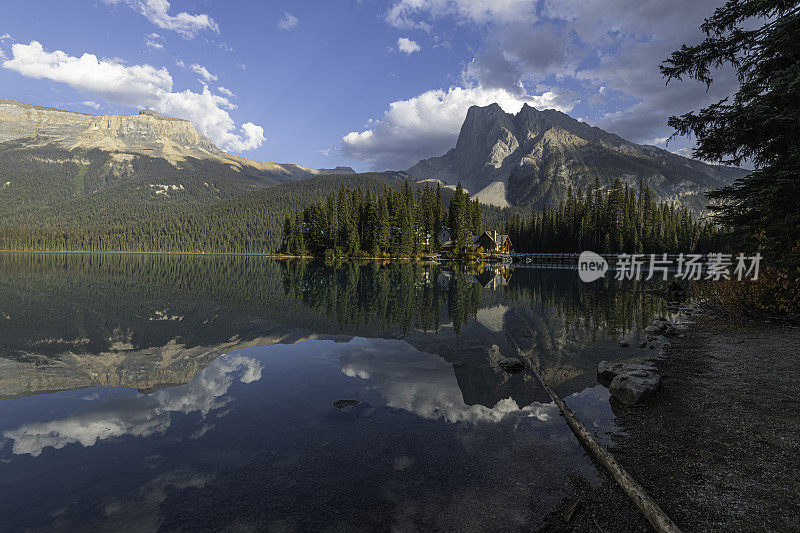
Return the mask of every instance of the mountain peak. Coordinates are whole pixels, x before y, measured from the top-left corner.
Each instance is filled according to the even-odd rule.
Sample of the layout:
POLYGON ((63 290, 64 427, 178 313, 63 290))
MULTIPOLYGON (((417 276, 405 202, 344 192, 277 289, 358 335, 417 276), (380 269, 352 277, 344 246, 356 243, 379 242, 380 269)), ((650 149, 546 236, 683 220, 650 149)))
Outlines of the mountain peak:
POLYGON ((500 105, 496 103, 493 103, 486 106, 473 105, 468 109, 465 121, 476 120, 488 120, 504 116, 510 116, 504 111, 500 105))
POLYGON ((452 185, 459 181, 482 202, 503 207, 508 205, 541 207, 548 203, 555 205, 564 200, 569 189, 588 191, 594 187, 597 179, 604 188, 619 178, 636 188, 640 180, 653 189, 661 200, 683 203, 697 212, 703 210, 706 204, 704 192, 727 184, 743 174, 741 170, 728 167, 714 167, 667 152, 636 144, 553 109, 538 110, 526 102, 515 116, 505 112, 496 102, 486 106, 473 106, 469 108, 454 149, 442 156, 421 161, 407 171, 413 179, 439 179, 452 185))

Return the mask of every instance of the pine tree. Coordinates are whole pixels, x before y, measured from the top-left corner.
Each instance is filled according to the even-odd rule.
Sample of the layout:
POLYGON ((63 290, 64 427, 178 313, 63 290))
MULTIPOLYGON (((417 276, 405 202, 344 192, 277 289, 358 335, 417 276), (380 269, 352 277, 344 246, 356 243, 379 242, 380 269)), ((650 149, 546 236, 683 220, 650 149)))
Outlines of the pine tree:
POLYGON ((800 137, 797 133, 800 122, 800 93, 797 82, 800 71, 800 5, 793 1, 777 0, 729 0, 700 26, 706 37, 701 44, 690 46, 684 45, 661 66, 662 73, 669 81, 687 76, 710 86, 715 80, 710 70, 729 65, 736 69, 740 87, 734 95, 697 112, 670 118, 668 123, 679 135, 694 135, 698 141, 692 154, 699 159, 737 165, 747 160, 756 168, 751 174, 729 186, 710 194, 709 198, 723 202, 715 208, 718 221, 733 228, 742 245, 760 244, 772 261, 794 267, 800 263, 800 137))

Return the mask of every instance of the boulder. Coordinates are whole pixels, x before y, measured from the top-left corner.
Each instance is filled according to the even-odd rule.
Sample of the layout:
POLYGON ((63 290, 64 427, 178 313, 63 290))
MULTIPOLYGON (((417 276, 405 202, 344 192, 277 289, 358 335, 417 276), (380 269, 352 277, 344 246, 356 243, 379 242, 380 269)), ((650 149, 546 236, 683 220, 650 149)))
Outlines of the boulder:
POLYGON ((630 372, 636 371, 655 372, 655 368, 650 362, 615 362, 611 363, 603 361, 598 364, 597 371, 597 378, 599 383, 606 385, 610 384, 618 375, 630 372))
POLYGON ((625 348, 627 348, 631 345, 627 342, 623 341, 624 342, 620 342, 620 347, 625 348))
POLYGON ((520 359, 512 357, 502 359, 498 362, 498 366, 505 371, 511 373, 519 373, 525 370, 525 365, 520 359))
POLYGON ((653 371, 639 370, 633 370, 631 371, 619 374, 613 379, 609 387, 610 393, 616 398, 626 405, 635 405, 653 396, 657 391, 660 385, 660 378, 658 374, 653 371))
POLYGON ((655 325, 650 325, 645 328, 644 331, 650 333, 659 333, 661 332, 661 328, 655 325))

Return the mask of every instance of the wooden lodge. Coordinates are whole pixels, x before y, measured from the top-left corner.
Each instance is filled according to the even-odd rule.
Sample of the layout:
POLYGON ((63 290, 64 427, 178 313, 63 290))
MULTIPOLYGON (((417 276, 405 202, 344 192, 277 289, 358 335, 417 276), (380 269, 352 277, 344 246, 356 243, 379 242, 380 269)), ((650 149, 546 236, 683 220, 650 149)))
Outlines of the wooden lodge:
POLYGON ((508 254, 512 252, 512 244, 509 236, 500 234, 496 231, 485 231, 481 234, 473 239, 473 243, 478 245, 488 253, 503 254, 508 254))

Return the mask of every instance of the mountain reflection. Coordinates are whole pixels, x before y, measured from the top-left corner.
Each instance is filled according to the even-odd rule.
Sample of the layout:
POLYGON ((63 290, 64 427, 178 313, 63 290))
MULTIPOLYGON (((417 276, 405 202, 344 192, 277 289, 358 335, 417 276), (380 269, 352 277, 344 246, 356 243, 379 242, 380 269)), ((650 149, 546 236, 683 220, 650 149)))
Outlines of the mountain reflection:
MULTIPOLYGON (((0 254, 0 397, 9 398, 91 386, 125 386, 148 392, 187 382, 222 355, 244 347, 289 344, 309 339, 402 338, 418 351, 440 357, 440 363, 455 369, 455 378, 466 405, 479 405, 494 411, 499 402, 509 399, 518 407, 548 401, 542 390, 498 370, 496 361, 521 349, 553 388, 567 394, 594 384, 594 364, 616 346, 615 337, 630 334, 662 308, 657 300, 606 279, 590 285, 580 283, 574 271, 515 268, 472 270, 414 263, 347 262, 331 265, 316 261, 276 261, 256 256, 162 256, 158 255, 0 254)), ((378 361, 389 369, 391 362, 379 357, 378 361)))
POLYGON ((69 444, 78 443, 85 447, 92 446, 101 441, 125 435, 143 437, 165 433, 171 423, 171 413, 187 414, 197 412, 204 418, 211 412, 225 407, 229 400, 224 398, 235 378, 245 384, 257 381, 261 378, 262 365, 254 359, 237 355, 230 355, 219 358, 199 373, 187 384, 162 390, 149 395, 140 395, 112 400, 97 407, 62 419, 30 423, 3 433, 4 438, 12 440, 12 453, 17 454, 28 454, 35 457, 40 455, 45 448, 59 449, 69 444))
POLYGON ((365 343, 356 344, 340 357, 341 370, 345 375, 366 380, 368 386, 377 390, 390 407, 402 409, 427 419, 440 420, 451 423, 462 422, 472 423, 487 422, 499 422, 504 420, 532 417, 545 421, 556 415, 558 411, 554 403, 542 404, 536 403, 520 408, 512 398, 501 399, 490 408, 482 405, 467 405, 464 401, 453 367, 439 357, 419 351, 407 343, 397 341, 371 340, 365 343))

